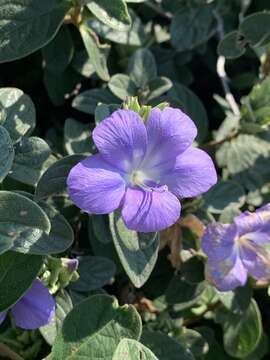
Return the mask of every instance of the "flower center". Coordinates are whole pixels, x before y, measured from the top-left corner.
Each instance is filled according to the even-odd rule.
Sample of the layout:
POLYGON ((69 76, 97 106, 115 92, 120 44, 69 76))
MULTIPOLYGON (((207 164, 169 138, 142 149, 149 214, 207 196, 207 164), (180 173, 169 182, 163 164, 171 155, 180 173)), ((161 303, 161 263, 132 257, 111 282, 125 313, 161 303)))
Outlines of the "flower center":
POLYGON ((129 182, 132 186, 136 186, 146 191, 152 191, 161 192, 166 191, 168 190, 167 186, 159 186, 159 181, 155 181, 149 178, 143 171, 139 170, 135 170, 130 174, 129 178, 129 182))

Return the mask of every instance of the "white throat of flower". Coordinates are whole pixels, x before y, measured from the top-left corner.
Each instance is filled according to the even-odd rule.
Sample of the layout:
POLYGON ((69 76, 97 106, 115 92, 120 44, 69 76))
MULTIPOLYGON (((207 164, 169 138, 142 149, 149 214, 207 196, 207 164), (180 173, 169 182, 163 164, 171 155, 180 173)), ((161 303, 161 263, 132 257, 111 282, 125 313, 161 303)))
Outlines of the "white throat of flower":
MULTIPOLYGON (((134 170, 129 176, 128 182, 132 185, 130 186, 136 186, 142 189, 142 190, 151 192, 154 191, 159 192, 163 192, 168 190, 167 186, 157 187, 148 186, 146 182, 152 181, 143 171, 139 170, 134 170)), ((160 181, 154 181, 158 186, 159 182, 160 181)))

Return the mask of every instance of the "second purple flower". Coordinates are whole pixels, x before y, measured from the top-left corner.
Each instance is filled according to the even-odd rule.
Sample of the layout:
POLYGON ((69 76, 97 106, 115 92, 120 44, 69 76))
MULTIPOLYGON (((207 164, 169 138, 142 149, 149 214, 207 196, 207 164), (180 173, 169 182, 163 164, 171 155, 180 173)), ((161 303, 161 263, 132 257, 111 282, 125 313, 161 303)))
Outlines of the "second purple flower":
POLYGON ((99 151, 97 155, 90 156, 73 167, 67 179, 68 191, 71 198, 78 207, 90 214, 107 214, 121 207, 122 216, 127 228, 141 232, 152 232, 164 229, 174 224, 180 216, 180 203, 178 199, 193 197, 204 193, 217 182, 217 175, 211 158, 203 151, 191 146, 197 134, 197 130, 191 119, 185 114, 179 110, 168 107, 162 111, 156 108, 151 111, 145 125, 137 113, 129 110, 118 110, 96 127, 93 133, 93 139, 99 151))

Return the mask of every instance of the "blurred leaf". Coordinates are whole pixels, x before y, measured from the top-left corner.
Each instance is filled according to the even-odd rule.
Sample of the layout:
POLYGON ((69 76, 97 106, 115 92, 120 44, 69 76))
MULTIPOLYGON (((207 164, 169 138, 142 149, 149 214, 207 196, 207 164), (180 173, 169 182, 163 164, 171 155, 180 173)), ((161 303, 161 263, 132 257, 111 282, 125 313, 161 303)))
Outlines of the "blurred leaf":
POLYGON ((119 307, 117 300, 111 297, 104 295, 97 295, 89 298, 74 307, 72 311, 65 318, 61 332, 57 337, 52 349, 52 360, 64 360, 67 358, 71 360, 81 358, 111 360, 114 352, 122 338, 131 338, 136 340, 140 337, 141 331, 141 321, 139 316, 134 307, 127 305, 119 307))
POLYGON ((14 158, 15 153, 14 152, 13 144, 8 132, 4 127, 0 126, 0 184, 9 172, 12 166, 14 158))
POLYGON ((83 159, 83 155, 72 155, 63 158, 55 162, 52 166, 48 168, 39 181, 37 185, 36 191, 36 195, 39 199, 48 197, 54 195, 58 195, 62 194, 66 192, 66 180, 69 173, 72 167, 76 165, 79 161, 83 159))
POLYGON ((112 113, 120 108, 120 104, 111 104, 107 105, 105 104, 101 104, 97 106, 95 112, 95 121, 96 125, 97 125, 106 118, 110 116, 112 113))
POLYGON ((56 74, 64 72, 70 63, 72 59, 74 53, 74 49, 72 39, 69 30, 67 26, 62 26, 57 34, 51 42, 47 46, 43 47, 42 52, 43 58, 45 62, 45 66, 47 70, 51 72, 56 74))
POLYGON ((109 222, 108 217, 107 215, 93 215, 95 214, 91 215, 90 220, 92 224, 93 230, 96 237, 100 242, 105 244, 113 241, 109 226, 109 222))
POLYGON ((21 244, 28 241, 33 243, 39 240, 43 233, 49 234, 51 227, 49 219, 44 211, 35 203, 26 197, 19 194, 7 191, 0 191, 0 253, 1 253, 13 247, 14 243, 21 244))
POLYGON ((158 77, 151 80, 150 81, 148 85, 149 85, 149 96, 148 94, 147 100, 150 101, 162 95, 166 92, 171 89, 173 85, 170 79, 169 79, 165 77, 158 77))
POLYGON ((189 349, 195 357, 196 356, 202 356, 208 352, 209 348, 207 341, 204 338, 200 333, 192 329, 185 328, 177 338, 177 339, 184 347, 189 349))
POLYGON ((88 0, 87 6, 92 13, 101 21, 105 24, 112 28, 120 31, 124 31, 128 29, 130 25, 131 21, 128 11, 127 7, 124 0, 115 0, 109 3, 108 0, 88 0))
POLYGON ((171 34, 171 41, 174 47, 179 51, 183 51, 190 50, 204 43, 215 33, 216 29, 216 23, 212 11, 213 10, 211 5, 201 4, 199 5, 182 7, 174 16, 172 21, 170 30, 171 34))
MULTIPOLYGON (((74 236, 72 228, 67 221, 53 206, 48 204, 43 201, 39 201, 38 204, 45 213, 50 221, 51 225, 50 233, 43 232, 38 239, 27 237, 22 241, 21 239, 15 240, 13 246, 11 250, 13 250, 21 253, 25 253, 37 255, 41 255, 56 254, 61 253, 68 249, 72 244, 74 240, 74 236)), ((32 194, 24 193, 22 194, 32 200, 35 198, 32 194)))
POLYGON ((186 348, 178 342, 172 338, 160 332, 152 331, 148 331, 144 330, 142 335, 141 342, 150 349, 152 350, 159 360, 195 360, 195 359, 189 349, 186 348))
POLYGON ((48 0, 44 1, 36 0, 0 0, 0 31, 1 35, 0 56, 0 62, 11 61, 28 55, 45 45, 53 38, 64 19, 65 14, 68 8, 64 3, 57 0, 48 0))
POLYGON ((263 81, 255 85, 248 96, 242 98, 241 117, 241 124, 244 129, 249 132, 254 133, 261 131, 266 128, 267 128, 270 123, 270 78, 267 78, 263 81))
POLYGON ((209 212, 214 213, 218 214, 223 212, 226 207, 233 206, 237 208, 241 208, 245 202, 245 192, 242 186, 235 182, 231 181, 225 181, 221 180, 214 186, 204 195, 204 199, 205 203, 204 205, 209 212))
POLYGON ((91 139, 90 124, 84 124, 80 122, 70 118, 65 120, 64 128, 64 132, 65 148, 68 154, 71 155, 79 153, 80 154, 85 154, 89 155, 93 149, 93 145, 91 139))
POLYGON ((84 44, 89 56, 95 70, 98 75, 102 80, 107 81, 111 78, 110 77, 107 66, 107 54, 110 46, 105 45, 101 46, 95 33, 90 28, 85 25, 80 25, 80 31, 84 44))
POLYGON ((244 20, 240 23, 239 30, 244 37, 247 42, 252 46, 257 47, 265 45, 270 42, 270 12, 258 12, 248 16, 244 18, 244 20))
POLYGON ((56 336, 60 333, 62 326, 64 320, 69 312, 72 310, 73 306, 72 301, 68 293, 68 292, 63 289, 59 292, 58 292, 55 298, 56 308, 56 310, 52 319, 50 323, 45 326, 44 326, 39 329, 42 335, 48 344, 52 346, 54 343, 56 336))
POLYGON ((228 33, 227 33, 220 42, 218 46, 218 53, 223 56, 224 56, 229 59, 233 59, 239 57, 245 53, 245 49, 243 45, 241 44, 240 40, 240 36, 238 31, 233 31, 228 33))
POLYGON ((101 88, 102 89, 93 89, 87 90, 75 97, 72 103, 72 106, 76 109, 80 111, 84 112, 88 114, 94 114, 97 106, 100 103, 108 104, 113 103, 118 103, 119 99, 112 94, 109 90, 101 88))
POLYGON ((79 265, 78 272, 80 276, 76 282, 70 284, 70 289, 81 292, 86 292, 94 290, 101 288, 105 285, 108 284, 115 274, 116 270, 114 263, 110 260, 104 257, 92 256, 84 256, 79 259, 79 265))
POLYGON ((146 41, 146 34, 142 23, 139 17, 137 17, 135 13, 130 10, 129 12, 131 16, 131 25, 129 29, 124 31, 115 30, 97 20, 89 20, 87 23, 97 34, 106 39, 119 44, 131 46, 142 46, 146 41))
POLYGON ((248 283, 246 286, 240 287, 233 291, 223 292, 219 294, 220 296, 220 300, 227 309, 231 312, 235 314, 240 315, 244 313, 250 305, 253 293, 252 288, 251 288, 248 283))
POLYGON ((9 251, 4 254, 0 255, 0 271, 1 275, 0 280, 0 312, 10 307, 19 300, 28 289, 31 285, 33 281, 36 277, 42 265, 43 259, 41 256, 29 255, 25 255, 9 251))
POLYGON ((127 274, 134 285, 139 288, 146 282, 150 275, 157 260, 159 244, 159 235, 156 233, 139 233, 127 229, 118 211, 110 214, 110 227, 115 247, 121 262, 127 274))
POLYGON ((82 50, 75 52, 71 64, 72 68, 80 74, 85 77, 89 77, 95 73, 95 70, 86 50, 82 50))
POLYGON ((158 360, 156 356, 152 353, 153 352, 139 342, 131 339, 122 339, 117 347, 112 359, 113 360, 125 359, 128 360, 139 360, 137 359, 146 360, 158 360))
POLYGON ((262 336, 262 323, 260 311, 256 302, 253 298, 251 303, 245 312, 241 315, 236 315, 230 312, 223 311, 223 312, 217 314, 217 321, 222 324, 224 335, 223 339, 224 341, 224 347, 227 353, 232 356, 238 358, 242 359, 246 357, 254 351, 259 344, 261 340, 262 336))
POLYGON ((187 281, 184 281, 180 275, 175 275, 171 280, 165 293, 166 299, 169 304, 177 304, 177 311, 181 311, 188 308, 193 306, 198 300, 201 296, 204 290, 205 290, 206 284, 202 282, 195 284, 188 283, 187 281))
POLYGON ((5 111, 5 117, 4 122, 0 120, 0 124, 4 126, 8 131, 10 136, 14 143, 21 139, 22 136, 29 135, 35 127, 36 123, 36 113, 34 105, 32 101, 29 96, 25 94, 20 90, 16 88, 0 88, 0 103, 3 107, 5 111))
POLYGON ((136 96, 137 94, 137 87, 133 81, 128 75, 122 74, 115 74, 110 80, 108 84, 108 86, 114 95, 121 99, 121 100, 125 100, 129 96, 136 96))
POLYGON ((189 115, 194 122, 198 129, 198 134, 196 140, 201 143, 205 138, 208 132, 208 119, 206 111, 200 99, 189 89, 183 85, 175 82, 173 88, 169 91, 168 96, 168 100, 172 106, 179 107, 183 111, 189 115))
POLYGON ((40 138, 36 137, 31 137, 29 138, 23 138, 20 142, 15 145, 15 157, 12 168, 9 174, 11 178, 21 182, 32 186, 36 185, 40 178, 42 174, 46 169, 46 162, 49 158, 51 154, 51 150, 46 142, 40 138))
POLYGON ((138 87, 144 89, 149 82, 157 77, 157 72, 156 63, 154 57, 151 52, 147 49, 138 49, 132 56, 129 61, 128 71, 130 78, 136 85, 138 87))

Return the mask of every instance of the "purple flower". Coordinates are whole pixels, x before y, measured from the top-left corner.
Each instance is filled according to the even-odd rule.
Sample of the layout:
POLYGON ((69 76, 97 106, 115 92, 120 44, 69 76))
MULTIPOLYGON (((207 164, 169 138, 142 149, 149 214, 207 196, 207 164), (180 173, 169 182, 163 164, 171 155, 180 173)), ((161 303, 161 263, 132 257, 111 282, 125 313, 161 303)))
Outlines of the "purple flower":
MULTIPOLYGON (((25 329, 36 329, 49 323, 50 322, 55 311, 55 302, 53 298, 46 287, 42 283, 40 280, 36 279, 28 290, 20 300, 16 304, 11 307, 11 312, 15 321, 16 326, 25 329)), ((0 313, 0 324, 4 321, 7 315, 8 310, 7 310, 0 313)))
POLYGON ((245 212, 235 218, 233 224, 211 224, 207 227, 202 239, 202 249, 208 257, 208 261, 206 265, 206 278, 221 291, 227 291, 232 290, 239 286, 243 286, 246 282, 249 275, 258 280, 270 279, 270 253, 267 248, 270 244, 270 204, 258 209, 255 213, 245 212))
POLYGON ((67 180, 69 194, 74 203, 80 208, 88 213, 105 214, 121 208, 122 216, 127 228, 141 232, 152 232, 161 230, 170 226, 176 222, 180 215, 180 203, 178 198, 194 197, 206 191, 216 183, 217 177, 212 160, 204 151, 190 147, 197 133, 197 129, 189 117, 179 110, 167 107, 163 112, 156 107, 151 111, 145 125, 138 114, 129 110, 118 110, 98 125, 93 132, 93 139, 100 153, 87 158, 72 168, 67 180))

